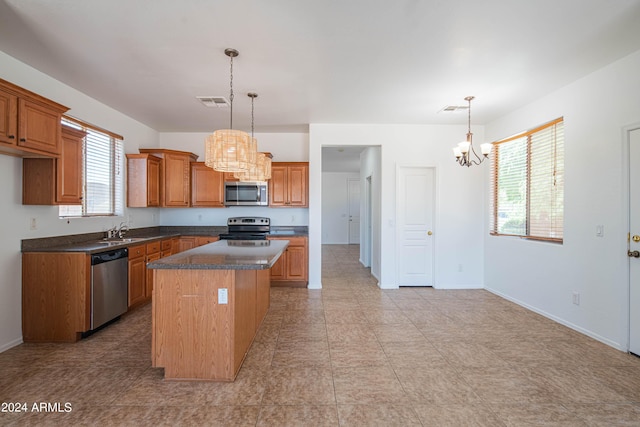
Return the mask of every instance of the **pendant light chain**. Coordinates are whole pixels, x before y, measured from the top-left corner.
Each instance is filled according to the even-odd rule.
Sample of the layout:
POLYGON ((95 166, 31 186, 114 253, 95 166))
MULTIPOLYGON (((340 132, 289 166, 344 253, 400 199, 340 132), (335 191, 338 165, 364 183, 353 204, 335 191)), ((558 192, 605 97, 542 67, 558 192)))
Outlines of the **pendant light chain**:
POLYGON ((233 103, 234 99, 233 86, 233 55, 230 55, 230 129, 233 129, 233 103))

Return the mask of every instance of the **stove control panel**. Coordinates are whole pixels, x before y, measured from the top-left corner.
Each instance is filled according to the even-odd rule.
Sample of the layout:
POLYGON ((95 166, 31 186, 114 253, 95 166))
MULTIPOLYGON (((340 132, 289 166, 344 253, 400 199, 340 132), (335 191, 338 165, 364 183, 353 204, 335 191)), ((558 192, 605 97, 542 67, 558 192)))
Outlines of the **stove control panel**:
POLYGON ((262 217, 232 217, 227 219, 227 225, 270 225, 270 218, 262 217))

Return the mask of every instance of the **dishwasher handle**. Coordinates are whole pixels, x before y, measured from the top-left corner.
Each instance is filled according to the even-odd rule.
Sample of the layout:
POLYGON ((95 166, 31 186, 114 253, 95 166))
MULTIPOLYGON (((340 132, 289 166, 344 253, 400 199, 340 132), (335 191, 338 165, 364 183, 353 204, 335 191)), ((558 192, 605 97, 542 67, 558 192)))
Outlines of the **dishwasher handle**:
POLYGON ((120 248, 122 249, 117 249, 109 251, 91 255, 91 264, 92 266, 124 258, 128 258, 128 248, 120 248))

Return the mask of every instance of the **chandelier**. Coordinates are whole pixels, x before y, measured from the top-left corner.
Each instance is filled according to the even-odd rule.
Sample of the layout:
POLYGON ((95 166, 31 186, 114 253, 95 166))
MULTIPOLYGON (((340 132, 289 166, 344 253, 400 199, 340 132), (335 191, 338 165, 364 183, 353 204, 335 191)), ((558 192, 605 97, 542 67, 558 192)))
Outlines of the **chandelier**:
POLYGON ((468 130, 465 141, 459 143, 453 149, 456 160, 460 165, 469 167, 474 164, 479 166, 486 158, 487 160, 493 146, 489 143, 484 143, 479 146, 483 157, 480 157, 476 152, 474 148, 472 139, 473 135, 470 128, 471 122, 471 102, 474 98, 474 96, 468 96, 464 98, 468 103, 468 130))
MULTIPOLYGON (((242 181, 265 181, 271 178, 271 153, 265 153, 257 152, 255 160, 250 166, 248 170, 241 172, 235 172, 234 177, 242 181)), ((254 100, 259 96, 255 93, 250 93, 246 94, 251 98, 251 139, 257 148, 257 142, 254 136, 254 100)))
POLYGON ((252 163, 255 163, 256 148, 255 143, 247 133, 239 130, 233 130, 233 102, 234 98, 233 87, 233 58, 238 56, 239 52, 235 49, 227 48, 224 53, 230 58, 230 129, 217 130, 207 137, 205 141, 205 165, 217 171, 224 172, 238 172, 247 171, 252 163))

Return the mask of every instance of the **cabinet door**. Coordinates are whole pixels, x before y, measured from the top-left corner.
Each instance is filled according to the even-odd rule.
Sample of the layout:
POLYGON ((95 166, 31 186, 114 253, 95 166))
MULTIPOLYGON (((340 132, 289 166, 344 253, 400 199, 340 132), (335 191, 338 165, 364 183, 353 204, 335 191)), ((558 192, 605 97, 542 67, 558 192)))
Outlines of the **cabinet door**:
POLYGON ((282 254, 270 270, 270 277, 272 281, 276 281, 285 280, 286 278, 287 249, 282 254))
POLYGON ((308 206, 307 196, 308 192, 308 166, 299 165, 301 166, 288 166, 288 183, 287 187, 288 193, 288 201, 287 206, 306 207, 308 206))
POLYGON ((128 276, 129 274, 128 306, 131 307, 145 300, 146 284, 145 286, 146 278, 146 269, 145 256, 135 258, 129 260, 128 276))
POLYGON ((306 265, 306 248, 303 246, 291 246, 287 248, 286 278, 289 280, 307 280, 306 275, 307 266, 306 265))
POLYGON ((0 92, 0 143, 5 143, 13 145, 17 145, 17 104, 18 106, 17 96, 1 91, 0 92))
POLYGON ((185 207, 189 206, 190 199, 189 195, 190 187, 190 161, 187 156, 169 153, 164 155, 164 163, 163 167, 164 171, 164 206, 171 207, 185 207))
POLYGON ((21 98, 18 100, 19 128, 19 137, 17 145, 23 147, 56 155, 60 154, 61 126, 61 113, 34 102, 21 98))
POLYGON ((160 190, 160 164, 161 160, 157 158, 150 156, 147 160, 147 207, 160 207, 160 199, 161 195, 160 190))
POLYGON ((288 200, 287 183, 287 166, 280 166, 272 165, 272 177, 269 181, 269 206, 285 206, 288 200))
POLYGON ((224 207, 224 173, 218 172, 207 166, 202 162, 191 162, 191 183, 192 187, 191 192, 191 206, 196 207, 224 207))
MULTIPOLYGON (((145 266, 146 273, 145 294, 146 299, 150 299, 152 297, 153 285, 153 275, 154 269, 148 269, 147 270, 145 266)), ((155 261, 161 258, 161 253, 157 252, 149 255, 147 255, 147 263, 155 261)))
POLYGON ((61 156, 56 161, 56 203, 67 205, 78 205, 82 204, 82 174, 83 156, 82 151, 85 132, 65 127, 63 126, 61 146, 61 156))
POLYGON ((196 247, 196 237, 180 237, 178 241, 178 252, 181 252, 187 250, 192 249, 196 247))

